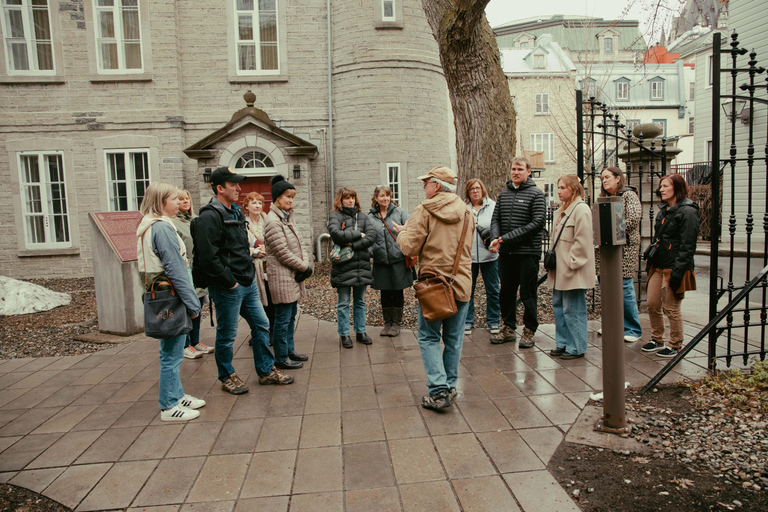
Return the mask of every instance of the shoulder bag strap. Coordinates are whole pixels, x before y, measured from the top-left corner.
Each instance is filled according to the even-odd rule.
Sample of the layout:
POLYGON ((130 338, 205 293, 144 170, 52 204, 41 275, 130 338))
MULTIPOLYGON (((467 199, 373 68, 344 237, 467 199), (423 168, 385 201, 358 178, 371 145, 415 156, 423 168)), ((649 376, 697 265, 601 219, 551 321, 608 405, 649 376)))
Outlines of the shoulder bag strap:
POLYGON ((450 283, 451 285, 454 281, 458 271, 461 253, 463 249, 463 245, 465 240, 468 227, 469 217, 470 212, 468 208, 465 212, 464 222, 462 232, 458 249, 451 275, 450 283))
MULTIPOLYGON (((550 250, 554 251, 558 243, 563 231, 563 228, 561 228, 555 241, 555 242, 550 250)), ((564 228, 564 223, 567 222, 567 221, 575 209, 576 208, 574 208, 571 213, 569 213, 563 221, 563 226, 564 228)))
POLYGON ((665 217, 662 221, 662 225, 660 229, 654 235, 652 245, 654 245, 658 243, 661 239, 661 235, 663 232, 666 225, 666 215, 665 217))
POLYGON ((379 211, 379 215, 381 218, 385 227, 390 234, 395 240, 396 242, 397 238, 392 232, 389 228, 387 224, 384 215, 383 217, 379 211))

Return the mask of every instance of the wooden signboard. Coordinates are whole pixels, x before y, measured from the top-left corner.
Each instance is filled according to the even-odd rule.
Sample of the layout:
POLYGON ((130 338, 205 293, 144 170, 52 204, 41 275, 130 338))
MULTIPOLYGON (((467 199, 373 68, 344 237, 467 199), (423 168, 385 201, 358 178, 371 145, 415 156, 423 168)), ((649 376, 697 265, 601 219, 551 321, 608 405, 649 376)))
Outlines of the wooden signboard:
POLYGON ((137 243, 136 230, 142 218, 140 211, 129 211, 125 212, 103 212, 91 214, 91 217, 96 225, 121 261, 125 262, 137 260, 137 243))

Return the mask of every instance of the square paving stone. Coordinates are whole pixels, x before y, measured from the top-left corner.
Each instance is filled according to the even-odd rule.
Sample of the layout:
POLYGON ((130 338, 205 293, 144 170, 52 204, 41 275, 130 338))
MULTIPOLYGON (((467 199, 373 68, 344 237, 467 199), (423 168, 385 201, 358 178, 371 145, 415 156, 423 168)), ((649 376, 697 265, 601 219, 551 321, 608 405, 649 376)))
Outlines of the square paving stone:
MULTIPOLYGON (((14 401, 17 398, 23 395, 29 391, 25 389, 14 389, 16 390, 3 389, 3 391, 0 395, 0 409, 13 409, 10 407, 6 407, 9 403, 14 401)), ((0 389, 2 389, 1 385, 0 389)))
POLYGON ((420 407, 420 411, 429 431, 432 436, 459 433, 470 432, 471 430, 469 426, 457 408, 453 407, 439 411, 428 410, 420 407))
POLYGON ((312 355, 311 362, 311 366, 312 370, 324 368, 336 368, 340 367, 340 356, 339 352, 316 352, 312 355))
POLYGON ((546 467, 532 449, 527 445, 517 431, 508 430, 500 432, 489 432, 477 434, 478 438, 498 469, 502 473, 545 469, 546 467))
POLYGON ((210 452, 224 423, 222 422, 188 422, 180 434, 167 454, 166 458, 186 457, 195 456, 207 456, 210 452))
MULTIPOLYGON (((85 393, 75 400, 71 405, 98 405, 103 403, 116 392, 121 388, 122 384, 106 384, 104 385, 93 385, 90 390, 85 393)), ((130 407, 130 402, 126 404, 130 407)))
POLYGON ((185 425, 177 424, 159 426, 151 426, 146 428, 133 443, 123 455, 120 459, 121 461, 138 460, 161 459, 172 445, 176 438, 182 430, 185 425))
POLYGON ((506 474, 503 477, 523 510, 542 510, 564 512, 580 512, 579 508, 551 474, 547 470, 506 474))
POLYGON ((515 429, 549 426, 553 423, 537 408, 529 398, 524 397, 522 398, 498 399, 494 400, 494 402, 515 429))
POLYGON ((33 460, 58 440, 63 435, 59 433, 52 433, 54 434, 29 435, 21 439, 4 451, 0 457, 0 472, 15 471, 22 470, 33 460))
MULTIPOLYGON (((105 401, 108 403, 125 402, 136 402, 154 385, 157 380, 157 376, 154 380, 148 381, 130 381, 123 384, 121 388, 105 401)), ((106 381, 102 384, 112 384, 106 381)))
POLYGON ((43 493, 46 496, 70 508, 75 508, 78 504, 91 490, 104 475, 113 465, 106 463, 104 464, 97 464, 76 466, 72 466, 66 469, 51 485, 47 487, 43 493))
POLYGON ((530 399, 547 417, 553 424, 569 424, 575 422, 580 412, 579 408, 574 405, 568 398, 560 394, 531 396, 530 399))
POLYGON ((328 492, 326 493, 318 493, 295 495, 291 496, 291 512, 342 512, 344 509, 344 496, 342 492, 328 492))
POLYGON ((290 495, 297 453, 296 449, 283 451, 266 452, 254 454, 239 498, 246 498, 285 495, 290 495))
POLYGON ((452 483, 462 507, 465 512, 519 512, 520 510, 514 498, 500 476, 489 476, 476 478, 452 480, 452 483))
POLYGON ((377 395, 380 408, 402 407, 414 405, 414 399, 408 383, 394 383, 392 384, 384 384, 376 386, 377 395))
POLYGON ((399 363, 396 351, 392 348, 385 347, 375 348, 371 347, 368 351, 371 364, 376 365, 380 364, 399 363))
POLYGON ((304 416, 301 431, 300 448, 311 448, 325 446, 337 446, 341 444, 341 418, 339 413, 322 414, 304 416))
POLYGON ((345 444, 385 440, 384 429, 381 417, 378 410, 367 410, 365 411, 349 411, 342 413, 341 417, 343 432, 343 440, 345 444))
POLYGON ((128 427, 130 428, 110 429, 103 433, 77 460, 77 464, 85 464, 101 462, 113 462, 118 460, 139 435, 143 431, 143 427, 128 427))
POLYGON ((499 398, 518 397, 524 394, 503 374, 499 373, 493 373, 495 374, 478 375, 474 375, 475 379, 490 398, 499 398))
MULTIPOLYGON (((10 389, 21 388, 49 388, 44 383, 49 380, 59 373, 61 371, 37 371, 31 370, 33 373, 9 386, 10 389)), ((56 387, 56 389, 60 389, 60 387, 56 387)))
MULTIPOLYGON (((264 419, 250 419, 248 420, 232 420, 224 422, 219 435, 214 444, 211 454, 221 455, 222 454, 249 453, 254 451, 264 419)), ((211 423, 206 422, 203 425, 211 423)))
POLYGON ((307 393, 306 404, 304 410, 304 415, 307 415, 333 412, 337 413, 341 411, 341 388, 334 388, 332 389, 325 389, 309 390, 307 393))
POLYGON ((375 384, 378 385, 392 383, 406 382, 407 380, 398 362, 383 364, 372 364, 371 369, 375 384))
POLYGON ((252 498, 248 499, 240 499, 235 506, 234 512, 285 512, 288 510, 289 496, 280 496, 278 497, 252 498))
POLYGON ((371 385, 365 386, 345 387, 341 389, 341 401, 342 411, 357 410, 365 410, 376 409, 379 407, 375 387, 371 385))
POLYGON ((233 512, 235 505, 235 501, 222 501, 220 502, 213 502, 191 503, 183 505, 178 512, 233 512))
POLYGON ((373 385, 373 378, 370 365, 347 366, 341 367, 341 383, 342 387, 349 387, 367 385, 373 385))
POLYGON ((27 435, 62 410, 61 407, 50 408, 30 409, 0 429, 0 437, 4 437, 22 435, 27 435))
POLYGON ((77 511, 95 511, 117 509, 123 509, 129 506, 141 488, 147 480, 157 465, 159 461, 139 461, 114 464, 106 474, 88 494, 81 504, 77 507, 77 511))
POLYGON ((103 430, 112 426, 117 420, 132 404, 124 401, 124 403, 104 404, 99 405, 87 416, 71 429, 74 431, 93 430, 103 430))
POLYGON ((368 366, 369 362, 367 351, 361 344, 356 344, 356 349, 350 350, 346 349, 340 352, 340 363, 342 367, 347 366, 364 365, 368 366))
POLYGON ((304 449, 299 450, 293 488, 293 492, 299 494, 342 490, 342 456, 341 447, 327 447, 323 448, 304 449))
POLYGON ((436 480, 444 480, 446 476, 432 441, 430 437, 421 437, 412 439, 392 440, 388 441, 395 475, 398 484, 403 484, 436 480))
POLYGON ((60 390, 60 388, 52 387, 38 387, 33 389, 24 388, 14 389, 8 389, 3 392, 10 392, 23 391, 24 393, 14 400, 7 403, 5 407, 9 409, 30 409, 37 406, 42 402, 50 397, 60 390))
POLYGON ((345 445, 343 451, 345 489, 364 489, 395 486, 394 477, 392 470, 392 464, 387 449, 386 443, 382 442, 366 443, 350 445, 345 445))
POLYGON ((143 488, 133 504, 134 508, 155 505, 182 504, 206 459, 202 457, 188 457, 190 458, 170 459, 162 460, 143 488))
POLYGON ((541 428, 525 429, 517 431, 521 436, 534 451, 544 464, 548 464, 550 459, 562 441, 564 436, 561 430, 555 427, 545 427, 541 428))
POLYGON ((400 504, 397 489, 393 487, 388 488, 353 490, 346 491, 345 496, 346 512, 390 512, 402 510, 400 504))
POLYGON ((538 372, 560 392, 563 393, 570 392, 589 391, 591 390, 590 386, 580 379, 569 369, 560 369, 556 370, 542 370, 538 372))
POLYGON ((71 405, 66 407, 36 429, 32 433, 40 434, 58 432, 67 432, 71 429, 96 409, 96 405, 75 406, 71 405))
POLYGON ((337 367, 331 367, 329 368, 313 368, 310 373, 309 385, 309 389, 312 390, 334 388, 338 388, 340 381, 340 369, 337 367))
POLYGON ((44 469, 26 470, 18 473, 8 482, 16 485, 40 493, 64 471, 67 467, 59 467, 57 468, 44 469))
MULTIPOLYGON (((304 409, 307 396, 307 389, 297 389, 296 386, 299 383, 295 381, 291 386, 279 386, 275 391, 269 407, 267 417, 286 416, 294 416, 301 413, 304 409), (284 389, 287 387, 294 389, 288 390, 284 389)), ((291 374, 296 378, 295 371, 291 374)))
POLYGON ((510 429, 512 428, 510 424, 498 409, 494 403, 489 400, 480 401, 464 401, 458 406, 465 418, 474 432, 484 432, 510 429))
POLYGON ((409 407, 381 409, 381 413, 388 440, 397 439, 427 436, 428 434, 425 424, 420 414, 415 406, 409 407))
POLYGON ((238 420, 262 418, 266 417, 272 397, 272 393, 260 393, 251 392, 240 396, 235 402, 227 419, 230 420, 238 420))
POLYGON ((95 431, 69 432, 65 434, 44 452, 27 466, 28 469, 44 468, 48 467, 67 466, 71 465, 104 431, 95 431))
POLYGON ((470 434, 460 434, 456 435, 440 436, 432 438, 450 479, 482 476, 496 474, 496 471, 474 435, 470 434))
POLYGON ((299 443, 299 439, 302 420, 302 416, 293 416, 291 417, 280 417, 274 418, 270 417, 264 420, 260 435, 256 447, 256 451, 271 451, 291 449, 296 449, 299 443))
POLYGON ((160 410, 157 402, 141 401, 132 404, 126 412, 114 423, 112 427, 134 427, 139 426, 144 427, 150 424, 156 418, 160 418, 160 410))
POLYGON ((208 457, 186 501, 191 502, 218 501, 236 499, 239 493, 251 459, 251 454, 237 454, 233 455, 212 456, 208 457))
POLYGON ((412 512, 439 511, 441 512, 460 511, 459 507, 450 484, 447 480, 438 482, 431 482, 400 485, 399 486, 404 512, 412 512))
POLYGON ((70 405, 78 398, 91 389, 91 386, 87 385, 80 386, 66 385, 64 387, 35 406, 38 407, 64 407, 70 405))

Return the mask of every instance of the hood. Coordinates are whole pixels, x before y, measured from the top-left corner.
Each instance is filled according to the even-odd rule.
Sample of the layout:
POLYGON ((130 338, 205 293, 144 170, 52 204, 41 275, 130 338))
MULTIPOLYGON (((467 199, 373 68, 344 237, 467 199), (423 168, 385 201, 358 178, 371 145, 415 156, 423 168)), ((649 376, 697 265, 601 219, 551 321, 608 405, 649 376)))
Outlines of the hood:
POLYGON ((463 220, 464 214, 468 207, 455 193, 439 192, 429 199, 427 199, 421 203, 426 210, 443 222, 450 224, 454 224, 463 220))
MULTIPOLYGON (((375 206, 370 208, 369 213, 373 214, 377 216, 378 216, 379 212, 380 211, 378 207, 375 206)), ((387 217, 396 207, 391 201, 387 209, 387 217)))
MULTIPOLYGON (((536 187, 535 181, 529 176, 526 182, 525 182, 518 187, 518 191, 532 186, 536 187)), ((515 188, 512 181, 510 180, 506 182, 506 187, 514 192, 515 188)))
POLYGON ((698 204, 687 197, 670 208, 666 202, 662 202, 658 205, 659 209, 667 212, 665 213, 673 212, 681 208, 687 207, 695 209, 698 212, 700 209, 698 204))
MULTIPOLYGON (((137 229, 136 236, 141 238, 153 223, 160 221, 164 221, 173 226, 170 218, 165 216, 161 217, 156 217, 149 215, 145 215, 142 219, 137 229)), ((175 231, 175 225, 174 228, 175 231)))

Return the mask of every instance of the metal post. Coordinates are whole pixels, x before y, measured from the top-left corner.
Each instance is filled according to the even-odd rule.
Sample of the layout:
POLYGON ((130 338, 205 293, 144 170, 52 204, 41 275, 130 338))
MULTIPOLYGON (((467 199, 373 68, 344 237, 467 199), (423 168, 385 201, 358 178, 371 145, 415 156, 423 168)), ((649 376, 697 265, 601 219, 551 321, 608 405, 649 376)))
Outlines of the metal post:
POLYGON ((629 433, 631 427, 627 427, 625 404, 625 375, 624 366, 625 351, 623 339, 624 335, 622 260, 622 245, 618 245, 605 235, 612 230, 607 229, 605 216, 600 214, 601 206, 613 208, 613 204, 618 204, 623 211, 623 200, 620 196, 598 198, 596 205, 599 227, 600 264, 603 342, 602 358, 603 362, 603 377, 604 411, 603 418, 595 424, 595 429, 603 432, 620 434, 629 433))
MULTIPOLYGON (((709 320, 713 319, 717 314, 718 293, 717 278, 719 271, 718 266, 719 240, 721 228, 720 219, 720 100, 721 36, 720 32, 714 32, 713 37, 713 48, 712 71, 713 84, 712 91, 712 133, 711 194, 710 249, 710 269, 709 304, 709 320)), ((716 352, 717 336, 716 329, 712 329, 709 334, 708 345, 708 370, 713 371, 716 367, 716 352)))
POLYGON ((576 100, 577 122, 577 174, 581 183, 583 183, 584 165, 584 138, 582 94, 582 90, 576 90, 576 100))

